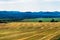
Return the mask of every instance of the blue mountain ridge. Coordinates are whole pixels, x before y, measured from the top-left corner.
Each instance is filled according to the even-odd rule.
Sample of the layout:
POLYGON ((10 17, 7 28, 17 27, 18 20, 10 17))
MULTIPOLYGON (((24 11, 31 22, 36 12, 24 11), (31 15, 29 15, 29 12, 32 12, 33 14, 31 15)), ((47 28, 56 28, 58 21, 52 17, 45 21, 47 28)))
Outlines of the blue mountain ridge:
POLYGON ((23 19, 36 18, 60 18, 60 12, 25 12, 13 11, 0 11, 0 19, 6 19, 4 18, 11 19, 23 19))

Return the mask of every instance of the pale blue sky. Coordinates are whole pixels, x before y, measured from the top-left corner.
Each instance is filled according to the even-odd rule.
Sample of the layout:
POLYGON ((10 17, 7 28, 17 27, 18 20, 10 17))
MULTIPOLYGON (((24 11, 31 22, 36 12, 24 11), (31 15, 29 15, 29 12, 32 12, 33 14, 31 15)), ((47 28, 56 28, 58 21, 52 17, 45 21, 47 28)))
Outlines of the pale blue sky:
POLYGON ((60 11, 60 0, 0 0, 0 10, 15 11, 60 11))

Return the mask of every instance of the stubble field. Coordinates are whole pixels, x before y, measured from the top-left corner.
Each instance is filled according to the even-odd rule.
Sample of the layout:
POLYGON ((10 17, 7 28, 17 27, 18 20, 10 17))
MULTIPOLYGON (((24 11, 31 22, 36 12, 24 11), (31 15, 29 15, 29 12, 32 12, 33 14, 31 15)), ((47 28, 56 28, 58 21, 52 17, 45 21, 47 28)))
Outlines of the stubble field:
POLYGON ((12 22, 10 23, 0 23, 0 40, 60 40, 60 22, 12 22))

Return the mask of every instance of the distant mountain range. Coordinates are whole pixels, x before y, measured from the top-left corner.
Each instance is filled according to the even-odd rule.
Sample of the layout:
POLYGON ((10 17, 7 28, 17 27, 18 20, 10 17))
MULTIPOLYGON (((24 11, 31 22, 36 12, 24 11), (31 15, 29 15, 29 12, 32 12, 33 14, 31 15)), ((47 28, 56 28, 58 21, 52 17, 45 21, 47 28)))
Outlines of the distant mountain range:
POLYGON ((36 18, 60 18, 60 12, 25 12, 13 11, 0 11, 0 19, 23 19, 36 18))

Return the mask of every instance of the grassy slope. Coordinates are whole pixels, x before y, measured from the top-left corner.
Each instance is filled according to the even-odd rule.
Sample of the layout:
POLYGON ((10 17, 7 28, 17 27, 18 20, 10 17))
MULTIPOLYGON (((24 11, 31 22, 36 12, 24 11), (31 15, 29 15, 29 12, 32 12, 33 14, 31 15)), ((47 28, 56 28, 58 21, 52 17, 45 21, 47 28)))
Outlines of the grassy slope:
MULTIPOLYGON (((39 22, 37 21, 42 20, 44 22, 50 22, 53 18, 36 18, 32 19, 25 19, 21 21, 27 21, 32 22, 30 21, 35 22, 39 22)), ((60 22, 60 18, 54 18, 56 20, 60 22)))
POLYGON ((55 23, 57 22, 53 23, 55 22, 52 23, 48 22, 37 23, 39 22, 11 22, 13 23, 8 23, 4 24, 6 23, 0 24, 0 40, 47 40, 54 37, 54 36, 59 35, 60 35, 60 22, 55 23))
POLYGON ((26 22, 39 22, 39 20, 42 20, 44 22, 49 22, 53 19, 55 19, 55 21, 59 21, 60 23, 60 18, 32 18, 34 19, 30 18, 32 19, 26 19, 20 20, 14 19, 0 19, 2 21, 9 22, 13 22, 15 20, 16 22, 20 22, 18 21, 23 22, 21 21, 26 22))

